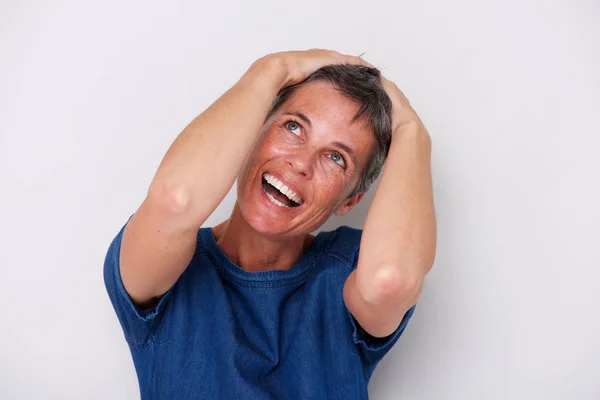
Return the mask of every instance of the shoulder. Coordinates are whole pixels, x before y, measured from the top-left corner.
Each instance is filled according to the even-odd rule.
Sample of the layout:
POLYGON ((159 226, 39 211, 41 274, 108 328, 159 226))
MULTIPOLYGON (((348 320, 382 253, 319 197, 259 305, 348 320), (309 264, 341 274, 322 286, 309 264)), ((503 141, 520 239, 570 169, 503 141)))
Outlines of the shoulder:
POLYGON ((362 235, 362 229, 358 229, 343 225, 334 230, 328 231, 323 231, 318 234, 322 237, 322 243, 325 244, 321 247, 321 251, 326 252, 325 256, 334 257, 341 260, 351 268, 355 267, 360 244, 360 240, 362 235))

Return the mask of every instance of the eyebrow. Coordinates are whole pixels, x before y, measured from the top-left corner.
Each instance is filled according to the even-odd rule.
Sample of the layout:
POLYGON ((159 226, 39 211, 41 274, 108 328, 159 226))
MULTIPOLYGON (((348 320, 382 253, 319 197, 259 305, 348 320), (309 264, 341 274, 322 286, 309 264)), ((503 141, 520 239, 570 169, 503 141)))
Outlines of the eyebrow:
POLYGON ((310 120, 305 114, 298 112, 287 112, 282 115, 292 115, 297 117, 304 121, 308 126, 312 128, 312 125, 310 120))

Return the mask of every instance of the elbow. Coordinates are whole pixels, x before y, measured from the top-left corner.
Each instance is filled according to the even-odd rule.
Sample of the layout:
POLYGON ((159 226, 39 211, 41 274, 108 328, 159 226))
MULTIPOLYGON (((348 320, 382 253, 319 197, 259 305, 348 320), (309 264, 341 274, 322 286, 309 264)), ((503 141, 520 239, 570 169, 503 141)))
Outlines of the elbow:
POLYGON ((417 274, 400 270, 397 266, 383 266, 375 270, 375 272, 366 282, 359 286, 363 300, 368 304, 374 306, 379 306, 389 304, 400 304, 415 300, 422 288, 423 280, 417 274))
POLYGON ((153 183, 149 189, 147 198, 160 209, 173 214, 182 214, 187 211, 191 203, 191 197, 188 189, 183 187, 180 185, 171 185, 163 183, 153 183))

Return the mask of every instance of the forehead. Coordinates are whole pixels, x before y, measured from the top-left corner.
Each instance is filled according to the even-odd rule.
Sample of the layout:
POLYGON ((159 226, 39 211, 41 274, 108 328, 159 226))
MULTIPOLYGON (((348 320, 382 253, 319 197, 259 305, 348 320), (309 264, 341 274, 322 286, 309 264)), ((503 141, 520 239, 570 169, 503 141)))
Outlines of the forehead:
POLYGON ((360 108, 360 104, 356 101, 349 98, 338 90, 329 81, 317 80, 303 85, 297 88, 286 102, 281 106, 280 113, 293 112, 298 112, 307 116, 311 122, 311 137, 334 141, 342 141, 352 148, 358 157, 368 157, 375 145, 375 138, 373 132, 368 123, 367 117, 363 114, 359 119, 353 120, 360 108))
POLYGON ((313 118, 320 118, 337 123, 343 123, 350 125, 360 106, 356 101, 350 99, 344 95, 329 82, 322 80, 312 81, 297 88, 283 106, 284 109, 300 108, 312 114, 313 118))

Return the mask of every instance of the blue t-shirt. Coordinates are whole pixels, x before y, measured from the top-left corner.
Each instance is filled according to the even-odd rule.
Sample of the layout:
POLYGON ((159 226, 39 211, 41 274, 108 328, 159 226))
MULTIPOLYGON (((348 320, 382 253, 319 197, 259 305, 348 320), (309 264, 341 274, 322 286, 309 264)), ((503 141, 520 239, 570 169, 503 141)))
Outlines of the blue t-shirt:
POLYGON ((119 258, 123 227, 109 247, 104 266, 105 285, 131 351, 139 382, 141 399, 312 399, 367 399, 367 384, 376 365, 397 341, 415 308, 409 310, 397 330, 387 338, 374 338, 364 331, 346 308, 342 293, 345 280, 357 263, 361 231, 343 226, 334 231, 318 233, 303 258, 288 271, 248 272, 232 263, 218 246, 210 228, 199 228, 195 253, 190 264, 175 284, 160 300, 154 310, 142 311, 134 305, 123 286, 119 270, 119 258))

